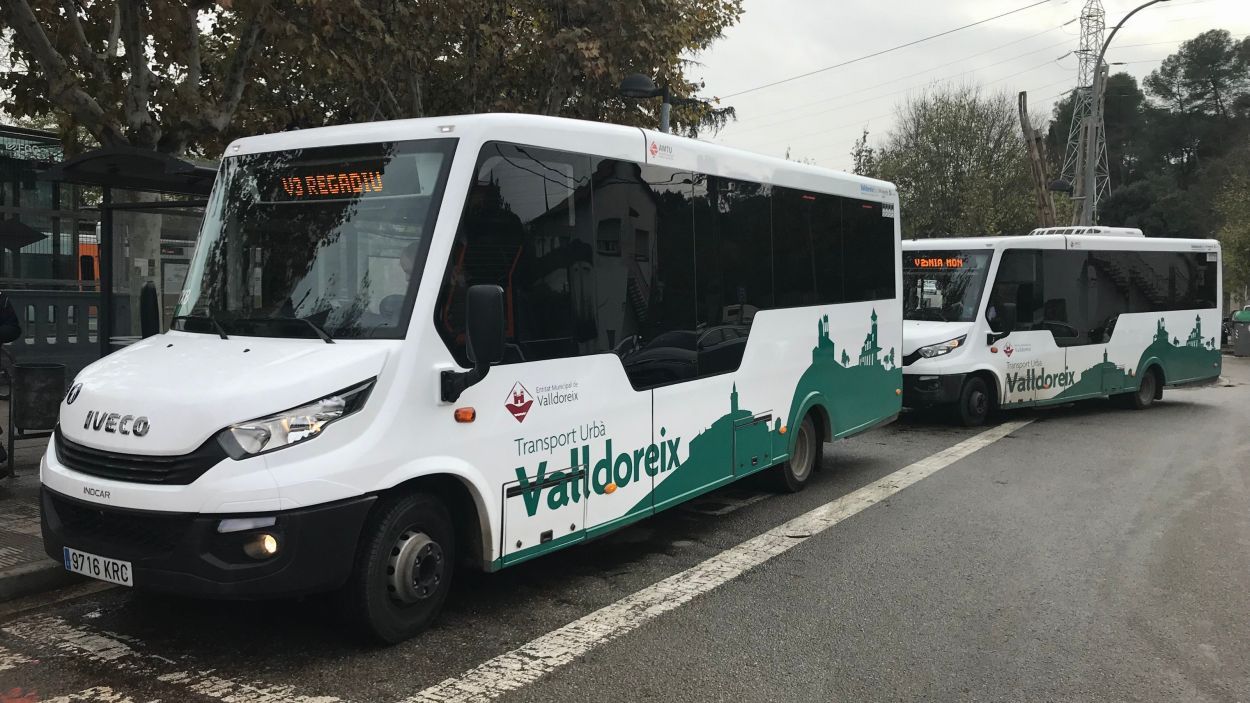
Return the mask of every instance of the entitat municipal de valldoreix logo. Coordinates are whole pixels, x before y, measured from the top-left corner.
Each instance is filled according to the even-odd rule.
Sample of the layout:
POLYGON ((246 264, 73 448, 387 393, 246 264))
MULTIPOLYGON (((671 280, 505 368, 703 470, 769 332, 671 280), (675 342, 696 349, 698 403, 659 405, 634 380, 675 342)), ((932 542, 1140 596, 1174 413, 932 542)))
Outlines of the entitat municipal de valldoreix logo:
POLYGON ((1009 342, 1003 349, 1003 350, 1007 357, 1009 357, 1014 353, 1014 348, 1009 342))
POLYGON ((532 396, 520 382, 516 382, 509 393, 508 397, 505 402, 505 407, 513 416, 519 422, 523 422, 529 412, 534 400, 532 396))

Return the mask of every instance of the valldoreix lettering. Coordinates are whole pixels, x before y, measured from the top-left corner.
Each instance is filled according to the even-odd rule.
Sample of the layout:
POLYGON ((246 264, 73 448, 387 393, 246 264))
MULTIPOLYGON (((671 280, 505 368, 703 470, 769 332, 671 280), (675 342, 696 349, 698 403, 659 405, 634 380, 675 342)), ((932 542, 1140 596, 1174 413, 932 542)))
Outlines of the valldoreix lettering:
POLYGON ((1066 370, 1058 373, 1047 373, 1044 367, 1036 369, 1031 368, 1023 373, 1008 373, 1006 377, 1009 392, 1016 393, 1029 391, 1048 390, 1055 387, 1064 388, 1073 385, 1075 381, 1075 372, 1066 370))
POLYGON ((609 438, 602 443, 602 451, 595 454, 601 458, 591 467, 591 445, 570 447, 568 468, 547 473, 548 461, 540 461, 532 481, 524 465, 515 469, 526 511, 529 516, 534 516, 541 506, 543 490, 547 491, 546 503, 549 509, 556 510, 591 494, 605 494, 610 483, 620 489, 641 479, 643 474, 652 477, 678 468, 681 464, 678 455, 682 438, 674 437, 617 454, 613 453, 613 441, 609 438))

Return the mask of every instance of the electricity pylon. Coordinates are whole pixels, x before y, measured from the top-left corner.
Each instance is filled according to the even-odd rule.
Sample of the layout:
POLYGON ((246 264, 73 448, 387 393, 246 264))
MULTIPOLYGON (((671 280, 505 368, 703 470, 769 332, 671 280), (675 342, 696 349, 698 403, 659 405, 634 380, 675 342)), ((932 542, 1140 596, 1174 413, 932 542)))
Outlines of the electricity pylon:
POLYGON ((1093 224, 1097 221, 1097 203, 1109 190, 1109 176, 1102 106, 1103 95, 1095 95, 1095 84, 1103 84, 1098 75, 1105 67, 1099 65, 1099 54, 1104 41, 1105 13, 1101 0, 1087 0, 1080 15, 1081 38, 1078 52, 1079 65, 1077 85, 1073 95, 1073 111, 1061 177, 1064 182, 1072 185, 1074 204, 1072 225, 1093 224), (1096 160, 1094 193, 1086 195, 1084 174, 1086 161, 1091 155, 1096 160), (1082 223, 1083 202, 1086 197, 1092 198, 1092 222, 1082 223), (1092 153, 1087 144, 1090 139, 1095 140, 1092 153))

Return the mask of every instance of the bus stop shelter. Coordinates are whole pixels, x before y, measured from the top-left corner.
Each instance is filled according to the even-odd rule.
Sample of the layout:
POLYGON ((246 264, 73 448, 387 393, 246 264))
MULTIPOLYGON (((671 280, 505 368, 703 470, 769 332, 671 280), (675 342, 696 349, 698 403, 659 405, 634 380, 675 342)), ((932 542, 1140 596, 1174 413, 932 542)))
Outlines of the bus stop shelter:
POLYGON ((81 278, 96 278, 99 282, 96 306, 72 300, 14 300, 27 305, 25 317, 34 346, 60 346, 50 357, 65 364, 72 371, 142 337, 139 300, 145 286, 156 289, 160 312, 157 326, 166 330, 186 275, 207 198, 216 175, 216 164, 194 162, 149 150, 130 147, 113 147, 93 150, 62 162, 39 174, 41 179, 100 188, 98 246, 93 258, 89 252, 80 254, 81 278))

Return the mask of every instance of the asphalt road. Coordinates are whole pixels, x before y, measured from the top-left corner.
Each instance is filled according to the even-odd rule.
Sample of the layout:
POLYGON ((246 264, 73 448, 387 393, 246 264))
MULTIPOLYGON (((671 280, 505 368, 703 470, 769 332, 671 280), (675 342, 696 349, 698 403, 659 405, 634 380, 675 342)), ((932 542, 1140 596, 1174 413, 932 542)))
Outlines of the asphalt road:
MULTIPOLYGON (((1225 358, 1225 381, 1218 386, 1166 392, 1164 403, 1141 413, 1098 402, 1009 417, 1033 421, 685 602, 552 658, 547 673, 500 696, 499 701, 698 700, 1249 700, 1250 689, 1250 360, 1225 358)), ((219 603, 140 595, 117 588, 65 592, 0 607, 0 701, 262 701, 269 703, 402 700, 544 637, 557 651, 567 642, 551 632, 628 600, 672 576, 733 553, 738 545, 821 506, 890 485, 894 474, 979 433, 906 416, 894 425, 825 448, 827 467, 800 495, 775 495, 757 480, 729 488, 614 535, 495 575, 465 575, 437 627, 414 641, 382 650, 347 639, 324 598, 264 603, 219 603)))

